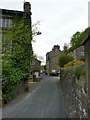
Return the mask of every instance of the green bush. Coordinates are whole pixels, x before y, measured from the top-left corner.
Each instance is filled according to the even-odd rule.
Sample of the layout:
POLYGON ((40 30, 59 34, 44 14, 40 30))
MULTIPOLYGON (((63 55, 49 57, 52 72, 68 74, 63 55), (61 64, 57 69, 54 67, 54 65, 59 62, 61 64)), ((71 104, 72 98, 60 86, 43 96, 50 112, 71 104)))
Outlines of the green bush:
POLYGON ((79 68, 75 68, 74 71, 74 73, 77 79, 79 80, 80 78, 80 76, 85 75, 85 71, 83 69, 79 68))
POLYGON ((59 62, 58 63, 60 67, 64 67, 64 65, 71 61, 75 60, 74 59, 72 56, 64 55, 63 55, 59 57, 59 62))

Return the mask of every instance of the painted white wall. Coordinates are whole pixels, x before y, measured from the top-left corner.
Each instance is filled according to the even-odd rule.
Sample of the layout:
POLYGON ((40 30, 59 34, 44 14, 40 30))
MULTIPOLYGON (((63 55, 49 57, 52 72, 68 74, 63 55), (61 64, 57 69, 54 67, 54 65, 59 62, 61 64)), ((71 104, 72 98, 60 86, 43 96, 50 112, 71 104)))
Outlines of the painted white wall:
POLYGON ((35 75, 37 79, 39 76, 39 72, 35 72, 35 75))

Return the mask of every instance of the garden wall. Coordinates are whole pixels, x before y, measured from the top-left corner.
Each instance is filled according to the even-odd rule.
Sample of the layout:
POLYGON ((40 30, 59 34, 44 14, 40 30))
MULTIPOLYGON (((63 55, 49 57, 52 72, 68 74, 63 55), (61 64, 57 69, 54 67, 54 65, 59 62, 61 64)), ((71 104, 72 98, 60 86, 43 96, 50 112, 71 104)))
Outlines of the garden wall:
POLYGON ((76 77, 74 71, 76 67, 80 68, 84 70, 85 70, 85 65, 80 65, 82 66, 75 66, 67 68, 65 68, 61 69, 60 80, 61 87, 63 92, 64 99, 66 108, 70 118, 86 118, 88 117, 87 104, 88 103, 87 100, 87 90, 86 81, 86 77, 85 75, 81 76, 80 75, 79 81, 76 77))

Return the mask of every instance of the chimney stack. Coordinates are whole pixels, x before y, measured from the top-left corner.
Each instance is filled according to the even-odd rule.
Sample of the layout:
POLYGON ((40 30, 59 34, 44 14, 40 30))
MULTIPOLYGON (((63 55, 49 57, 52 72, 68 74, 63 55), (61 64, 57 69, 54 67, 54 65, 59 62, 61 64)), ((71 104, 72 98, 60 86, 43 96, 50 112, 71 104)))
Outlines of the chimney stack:
POLYGON ((56 50, 56 49, 60 50, 60 46, 58 45, 54 45, 53 49, 51 50, 56 50))
POLYGON ((24 11, 26 12, 30 12, 31 10, 31 4, 28 2, 24 2, 24 11))

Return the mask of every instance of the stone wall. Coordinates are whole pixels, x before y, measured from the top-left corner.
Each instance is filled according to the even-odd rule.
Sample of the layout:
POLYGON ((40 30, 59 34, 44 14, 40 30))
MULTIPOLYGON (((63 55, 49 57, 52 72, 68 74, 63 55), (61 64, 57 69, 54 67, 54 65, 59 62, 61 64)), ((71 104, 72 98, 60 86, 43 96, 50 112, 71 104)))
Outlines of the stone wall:
MULTIPOLYGON (((76 66, 74 67, 73 67, 61 69, 60 80, 60 82, 64 98, 66 108, 70 118, 86 118, 88 117, 87 102, 88 104, 87 99, 87 91, 86 76, 81 76, 79 80, 76 77, 74 73, 74 70, 77 66, 76 66)), ((85 69, 85 65, 81 65, 83 66, 78 66, 79 67, 83 69, 85 69)))
POLYGON ((16 87, 15 92, 15 96, 22 94, 26 92, 30 92, 29 91, 31 88, 31 84, 33 80, 33 78, 32 78, 28 80, 23 81, 25 80, 21 81, 21 83, 16 87))

